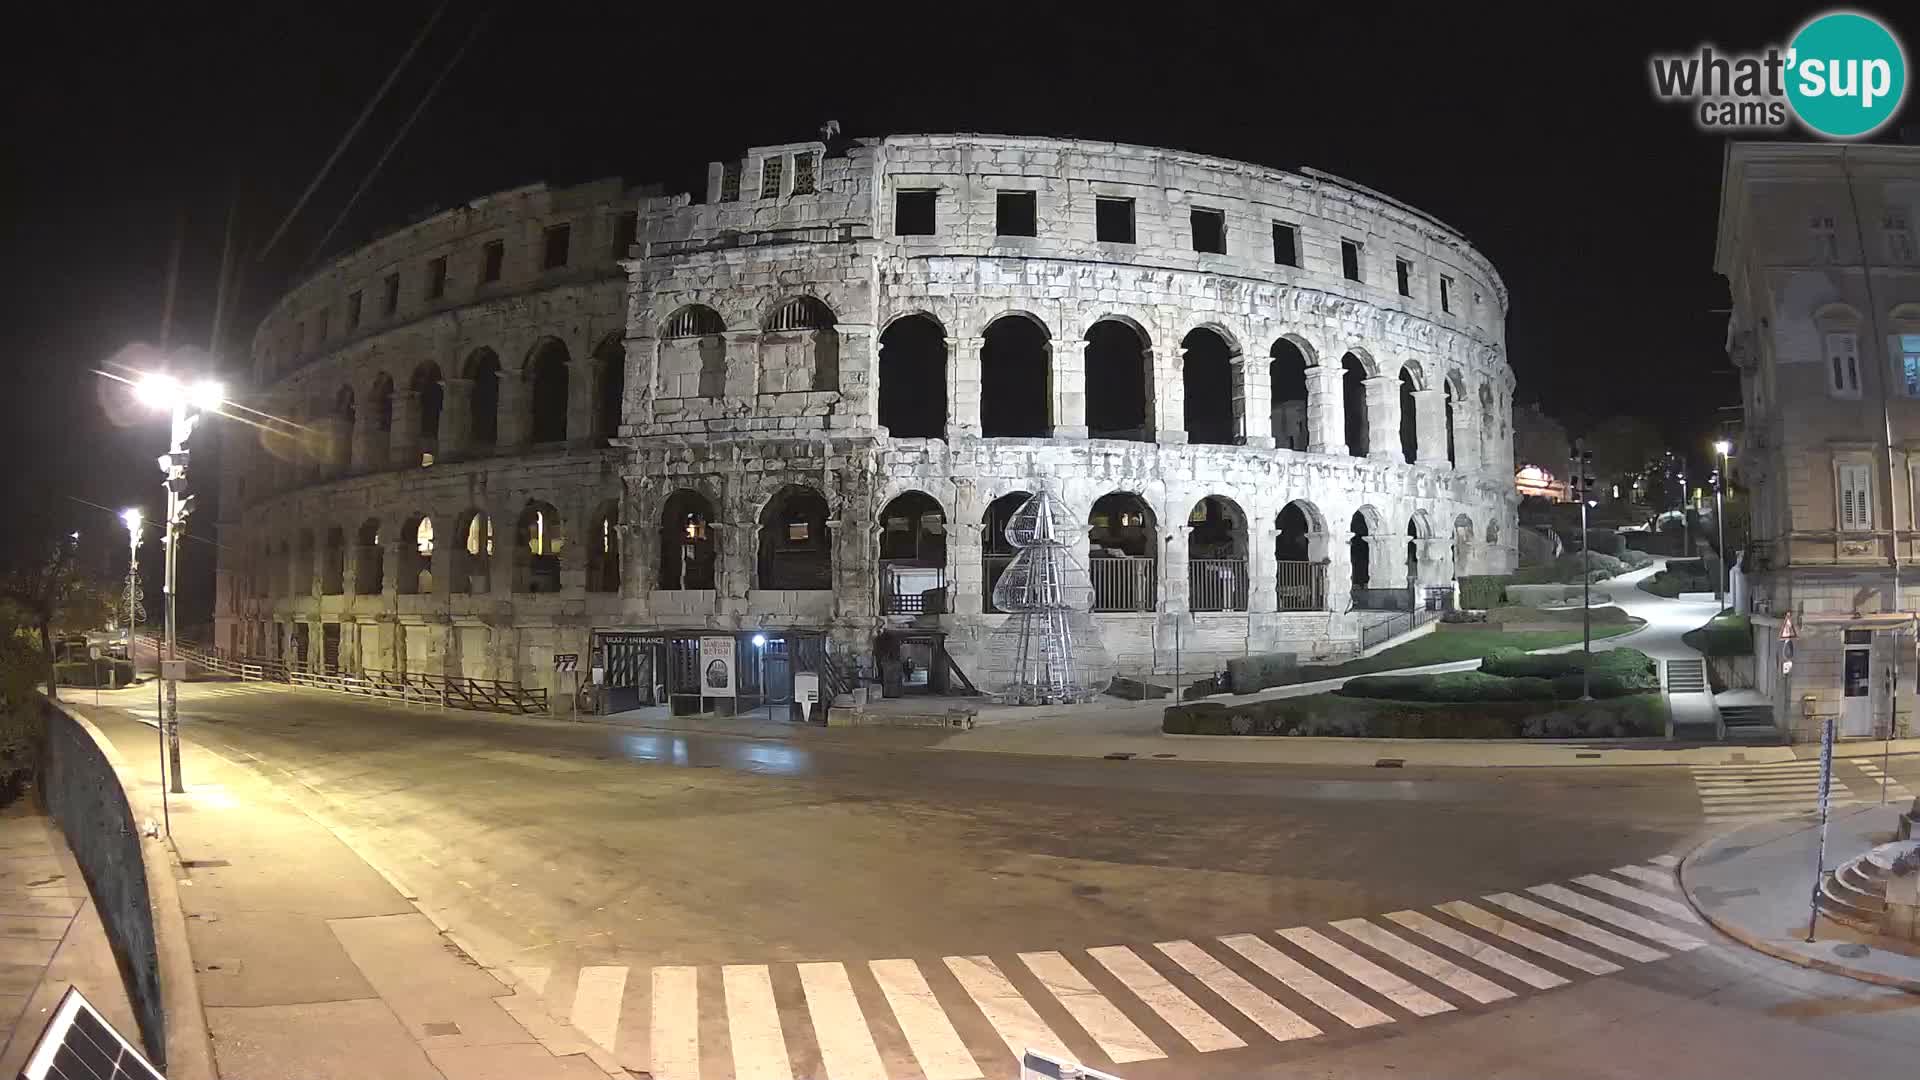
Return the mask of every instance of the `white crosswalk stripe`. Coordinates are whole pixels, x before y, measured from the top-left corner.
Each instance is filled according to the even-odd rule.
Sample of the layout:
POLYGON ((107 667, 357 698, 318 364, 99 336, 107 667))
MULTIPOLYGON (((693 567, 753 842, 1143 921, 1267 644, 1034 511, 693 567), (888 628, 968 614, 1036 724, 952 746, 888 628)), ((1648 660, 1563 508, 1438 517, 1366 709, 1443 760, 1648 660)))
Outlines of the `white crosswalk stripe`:
POLYGON ((1501 914, 1465 901, 1261 933, 1225 934, 1214 941, 1166 940, 1151 950, 1129 945, 934 958, 721 965, 640 968, 643 989, 626 993, 630 967, 594 963, 571 969, 527 965, 511 969, 524 992, 550 997, 550 1007, 627 1067, 666 1080, 794 1080, 796 1065, 823 1080, 1011 1080, 1026 1049, 1102 1067, 1247 1048, 1252 1040, 1287 1042, 1400 1023, 1570 985, 1574 975, 1607 975, 1669 954, 1638 939, 1678 951, 1707 944, 1673 924, 1697 925, 1673 887, 1673 856, 1486 898, 1501 914), (619 1046, 620 1032, 646 1024, 649 1048, 619 1046), (1304 1000, 1328 1019, 1310 1020, 1285 1001, 1304 1000), (797 983, 805 1008, 778 999, 797 983))
POLYGON ((1886 798, 1889 802, 1910 802, 1914 797, 1912 791, 1884 770, 1881 763, 1866 759, 1854 759, 1855 765, 1864 773, 1875 792, 1879 793, 1883 787, 1886 798))
POLYGON ((1647 860, 1650 864, 1669 868, 1676 867, 1680 864, 1681 860, 1679 856, 1672 854, 1660 854, 1647 860))
MULTIPOLYGON (((1694 766, 1690 769, 1705 820, 1717 824, 1788 817, 1817 810, 1821 777, 1819 761, 1794 761, 1749 765, 1694 766)), ((1836 766, 1829 794, 1830 806, 1854 805, 1859 801, 1849 785, 1848 775, 1836 766)))

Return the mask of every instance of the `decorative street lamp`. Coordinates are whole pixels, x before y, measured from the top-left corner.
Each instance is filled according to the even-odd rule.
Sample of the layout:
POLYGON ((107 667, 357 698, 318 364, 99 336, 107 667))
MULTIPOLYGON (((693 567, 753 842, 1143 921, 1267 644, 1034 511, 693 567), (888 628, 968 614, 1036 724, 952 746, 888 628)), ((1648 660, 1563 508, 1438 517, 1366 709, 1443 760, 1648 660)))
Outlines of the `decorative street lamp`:
POLYGON ((127 528, 129 536, 129 564, 125 595, 125 617, 126 643, 129 661, 135 660, 134 627, 139 620, 140 592, 137 559, 142 537, 143 513, 138 507, 123 510, 120 516, 127 528))
POLYGON ((1718 570, 1715 583, 1716 602, 1724 609, 1724 586, 1727 579, 1729 567, 1725 545, 1725 531, 1723 497, 1728 455, 1731 449, 1731 442, 1722 438, 1712 444, 1720 459, 1719 469, 1714 473, 1713 482, 1716 504, 1716 522, 1718 529, 1718 570))
POLYGON ((1592 701, 1590 689, 1591 645, 1591 573, 1592 567, 1588 537, 1588 509, 1595 504, 1590 500, 1595 479, 1591 473, 1593 454, 1584 448, 1584 439, 1576 440, 1570 451, 1569 492, 1580 501, 1581 529, 1581 568, 1583 584, 1583 632, 1582 701, 1592 701))
POLYGON ((224 387, 217 381, 203 380, 188 386, 165 373, 147 373, 134 384, 135 399, 152 409, 169 411, 171 420, 169 451, 157 459, 165 478, 167 502, 164 538, 165 649, 161 666, 165 689, 163 725, 166 731, 171 792, 183 794, 178 723, 177 664, 177 551, 193 498, 187 487, 188 453, 186 444, 203 413, 217 410, 224 400, 224 387))

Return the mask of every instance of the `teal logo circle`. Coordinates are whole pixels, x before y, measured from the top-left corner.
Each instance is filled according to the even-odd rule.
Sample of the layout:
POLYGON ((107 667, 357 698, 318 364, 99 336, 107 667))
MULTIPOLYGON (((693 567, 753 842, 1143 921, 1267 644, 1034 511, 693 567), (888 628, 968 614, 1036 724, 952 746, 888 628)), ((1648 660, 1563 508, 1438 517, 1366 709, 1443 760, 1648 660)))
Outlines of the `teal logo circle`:
POLYGON ((1788 101, 1800 121, 1816 133, 1835 138, 1856 138, 1874 133, 1899 110, 1906 88, 1905 54, 1898 39, 1877 19, 1854 12, 1832 12, 1816 17, 1801 28, 1792 40, 1786 90, 1788 101))

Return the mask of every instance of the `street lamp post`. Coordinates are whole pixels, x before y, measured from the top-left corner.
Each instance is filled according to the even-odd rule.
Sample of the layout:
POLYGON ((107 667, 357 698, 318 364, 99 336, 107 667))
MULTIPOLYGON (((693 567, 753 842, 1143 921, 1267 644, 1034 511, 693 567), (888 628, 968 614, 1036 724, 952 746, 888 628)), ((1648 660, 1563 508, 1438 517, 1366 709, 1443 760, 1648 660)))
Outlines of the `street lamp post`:
POLYGON ((1590 472, 1593 458, 1592 452, 1584 450, 1584 439, 1576 441, 1570 452, 1569 491, 1579 500, 1581 523, 1581 568, 1583 588, 1583 630, 1582 701, 1592 701, 1590 690, 1591 644, 1591 563, 1588 533, 1588 513, 1591 493, 1595 478, 1590 472))
POLYGON ((1724 609, 1725 594, 1724 589, 1729 567, 1725 545, 1725 534, 1723 492, 1726 480, 1727 460, 1732 444, 1723 438, 1714 443, 1714 448, 1719 457, 1720 465, 1714 476, 1714 487, 1716 502, 1716 523, 1718 530, 1718 571, 1716 575, 1716 602, 1724 609))
POLYGON ((128 530, 129 544, 129 566, 125 589, 126 642, 130 663, 136 659, 134 628, 137 618, 139 591, 137 558, 140 545, 143 520, 142 512, 138 507, 125 509, 120 516, 128 530))
POLYGON ((163 724, 166 733, 171 792, 184 794, 178 724, 177 668, 170 662, 177 660, 177 552, 193 497, 187 491, 188 451, 186 445, 202 413, 219 407, 225 389, 216 381, 202 381, 189 388, 167 374, 147 374, 134 386, 137 399, 152 408, 169 410, 171 422, 169 451, 157 460, 164 475, 167 500, 164 537, 165 649, 161 667, 165 692, 163 724))

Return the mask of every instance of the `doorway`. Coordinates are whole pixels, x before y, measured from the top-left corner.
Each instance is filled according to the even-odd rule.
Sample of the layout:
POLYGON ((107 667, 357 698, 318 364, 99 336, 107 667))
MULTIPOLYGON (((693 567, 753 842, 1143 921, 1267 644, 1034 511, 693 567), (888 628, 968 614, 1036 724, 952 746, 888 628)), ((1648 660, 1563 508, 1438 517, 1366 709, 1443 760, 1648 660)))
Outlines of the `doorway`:
POLYGON ((325 623, 322 627, 322 654, 323 674, 337 674, 340 670, 340 658, 342 631, 340 623, 325 623))
POLYGON ((1850 630, 1844 630, 1843 695, 1837 735, 1841 737, 1864 737, 1873 735, 1874 698, 1872 674, 1873 632, 1869 630, 1850 630))

